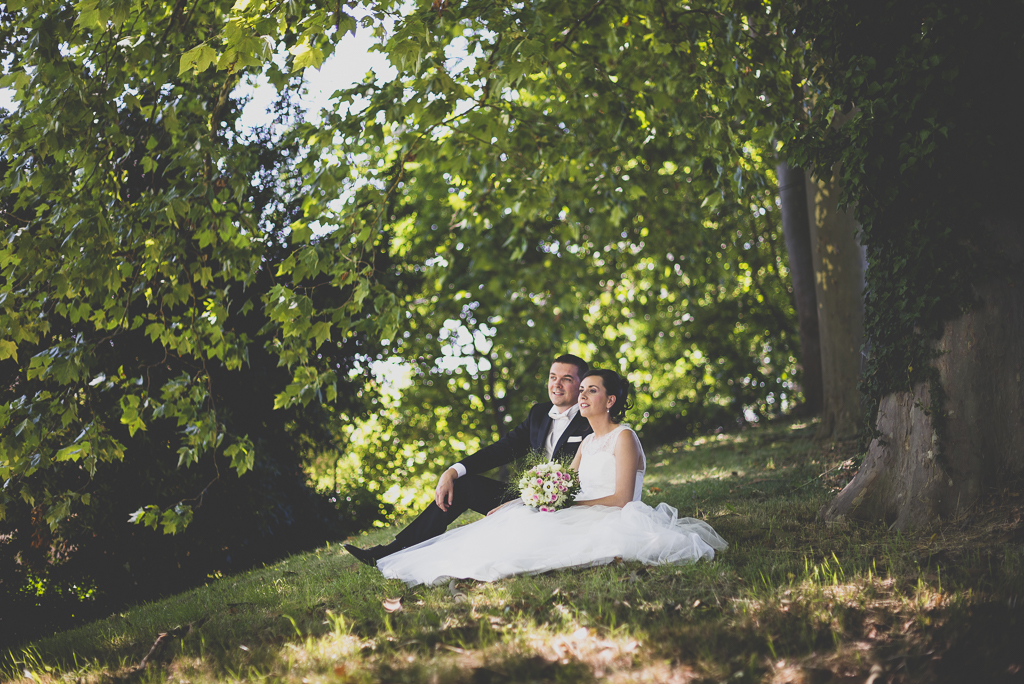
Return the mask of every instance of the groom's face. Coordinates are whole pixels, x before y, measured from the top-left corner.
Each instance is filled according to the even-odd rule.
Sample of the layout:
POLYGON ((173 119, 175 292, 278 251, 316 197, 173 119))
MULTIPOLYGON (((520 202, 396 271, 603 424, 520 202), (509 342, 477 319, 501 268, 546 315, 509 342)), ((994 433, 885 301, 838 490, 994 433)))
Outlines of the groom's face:
POLYGON ((557 363, 552 364, 549 374, 548 383, 549 400, 560 410, 565 410, 577 403, 579 394, 580 380, 577 367, 573 364, 557 363))

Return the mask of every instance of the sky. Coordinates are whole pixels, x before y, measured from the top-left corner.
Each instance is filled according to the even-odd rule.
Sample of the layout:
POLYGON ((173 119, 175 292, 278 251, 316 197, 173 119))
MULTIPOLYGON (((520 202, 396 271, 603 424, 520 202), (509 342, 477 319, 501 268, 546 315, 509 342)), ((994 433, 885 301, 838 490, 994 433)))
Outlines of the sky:
MULTIPOLYGON (((358 27, 355 34, 347 33, 337 46, 333 55, 325 61, 319 70, 309 68, 305 70, 306 93, 302 100, 310 121, 319 120, 319 111, 328 104, 331 94, 337 90, 349 87, 361 81, 369 70, 373 70, 379 79, 392 79, 396 73, 382 53, 369 51, 374 43, 370 29, 358 27)), ((243 110, 241 124, 248 127, 269 123, 270 117, 267 112, 276 95, 275 89, 264 81, 253 84, 245 84, 236 93, 252 98, 243 110)))

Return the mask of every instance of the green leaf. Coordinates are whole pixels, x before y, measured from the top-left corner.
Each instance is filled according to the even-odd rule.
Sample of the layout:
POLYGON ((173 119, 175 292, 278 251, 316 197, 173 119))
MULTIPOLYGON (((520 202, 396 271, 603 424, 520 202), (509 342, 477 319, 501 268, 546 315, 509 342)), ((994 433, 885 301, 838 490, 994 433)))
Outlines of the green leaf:
POLYGON ((128 517, 128 523, 139 524, 156 530, 160 517, 160 510, 158 506, 154 505, 148 505, 138 509, 128 517))
POLYGON ((80 443, 74 444, 59 450, 53 458, 57 461, 76 461, 87 456, 91 453, 91 444, 88 440, 80 443))
POLYGON ((331 326, 329 322, 321 321, 313 325, 310 333, 315 341, 315 348, 319 348, 323 343, 323 342, 331 339, 331 326))
POLYGON ((192 507, 180 502, 174 506, 164 511, 161 516, 160 522, 163 527, 163 533, 172 535, 184 530, 190 523, 193 516, 192 507))
POLYGON ((370 289, 369 281, 364 279, 360 280, 353 295, 353 300, 356 305, 360 305, 369 293, 370 289))
POLYGON ((307 37, 303 42, 290 48, 289 51, 294 57, 291 71, 294 72, 309 67, 319 69, 323 62, 324 58, 322 50, 317 47, 311 46, 307 37))
POLYGON ((241 475, 253 468, 255 453, 251 446, 247 441, 233 444, 226 449, 224 453, 226 457, 231 458, 231 466, 241 475))
POLYGON ((634 200, 638 199, 642 197, 646 197, 647 195, 643 188, 638 185, 631 185, 628 190, 627 195, 629 199, 634 200))
POLYGON ((98 0, 84 0, 76 5, 79 14, 76 20, 76 24, 86 29, 90 28, 105 29, 105 23, 102 18, 101 11, 98 6, 98 0))
POLYGON ((355 18, 341 11, 337 19, 337 26, 338 34, 343 36, 346 33, 350 33, 354 36, 356 33, 357 24, 355 18))
POLYGON ((176 217, 187 218, 189 215, 191 207, 185 200, 178 198, 171 199, 169 204, 172 208, 176 217))
POLYGON ((619 227, 622 221, 626 216, 626 212, 620 204, 616 203, 613 207, 608 219, 612 225, 616 227, 619 227))
POLYGON ((723 201, 723 195, 718 191, 707 196, 703 201, 701 205, 702 208, 708 208, 712 209, 720 205, 723 201))
POLYGON ((218 56, 215 50, 205 43, 203 43, 182 54, 180 60, 178 76, 182 75, 187 71, 192 70, 195 76, 204 71, 217 61, 218 56))
POLYGON ((290 225, 291 235, 291 244, 296 245, 308 242, 312 234, 312 228, 304 221, 295 221, 290 225))
POLYGON ((8 340, 0 340, 0 360, 12 358, 17 362, 17 345, 15 342, 8 340))

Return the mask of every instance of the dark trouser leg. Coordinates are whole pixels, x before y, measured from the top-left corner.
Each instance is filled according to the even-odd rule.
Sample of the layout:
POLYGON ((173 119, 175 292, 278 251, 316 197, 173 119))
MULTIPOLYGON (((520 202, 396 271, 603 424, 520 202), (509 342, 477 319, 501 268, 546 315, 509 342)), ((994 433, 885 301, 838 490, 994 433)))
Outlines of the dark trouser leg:
POLYGON ((433 502, 414 520, 397 535, 394 542, 381 549, 381 556, 393 553, 444 533, 449 525, 467 510, 473 510, 484 515, 495 507, 516 497, 507 491, 507 484, 478 475, 466 475, 455 480, 452 503, 445 512, 433 502))

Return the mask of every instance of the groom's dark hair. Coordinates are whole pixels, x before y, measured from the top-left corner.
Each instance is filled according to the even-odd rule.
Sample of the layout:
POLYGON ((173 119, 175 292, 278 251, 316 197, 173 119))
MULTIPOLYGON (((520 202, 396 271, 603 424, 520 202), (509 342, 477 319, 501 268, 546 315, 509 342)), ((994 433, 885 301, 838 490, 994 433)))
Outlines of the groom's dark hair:
POLYGON ((589 370, 589 365, 581 358, 571 354, 563 354, 554 359, 553 363, 561 363, 573 365, 577 368, 579 378, 583 378, 589 370))

